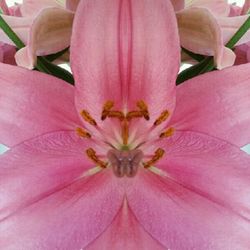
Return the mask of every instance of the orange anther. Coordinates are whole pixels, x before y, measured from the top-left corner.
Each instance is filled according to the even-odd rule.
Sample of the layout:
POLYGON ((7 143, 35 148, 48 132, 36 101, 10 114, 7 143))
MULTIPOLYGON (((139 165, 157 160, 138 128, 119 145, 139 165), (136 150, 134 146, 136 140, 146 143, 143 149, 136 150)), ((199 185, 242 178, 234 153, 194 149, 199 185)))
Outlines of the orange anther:
POLYGON ((158 117, 154 123, 155 126, 157 126, 161 124, 162 122, 166 121, 169 116, 169 114, 168 110, 164 110, 166 111, 163 111, 159 117, 158 117))
POLYGON ((143 163, 144 167, 147 168, 151 167, 151 166, 160 160, 163 156, 165 152, 162 148, 158 148, 155 152, 153 157, 152 158, 152 159, 145 163, 143 163))
POLYGON ((142 111, 131 111, 127 113, 126 118, 128 121, 132 120, 134 118, 139 118, 144 116, 142 111))
POLYGON ((82 110, 81 115, 85 121, 94 126, 97 126, 97 123, 96 122, 86 110, 82 110))
POLYGON ((107 117, 112 118, 117 118, 121 120, 122 122, 125 118, 125 117, 123 113, 124 112, 118 111, 109 111, 107 117))
POLYGON ((150 119, 147 105, 143 100, 141 100, 137 102, 137 107, 141 110, 143 115, 146 120, 149 120, 150 119))
POLYGON ((162 138, 166 137, 170 137, 174 134, 175 130, 173 127, 171 127, 165 131, 161 133, 159 137, 162 138))
POLYGON ((87 149, 86 152, 87 155, 94 163, 103 168, 106 168, 108 164, 109 163, 106 163, 100 160, 96 154, 95 150, 91 148, 87 149))
POLYGON ((104 120, 106 119, 108 115, 110 110, 111 110, 114 105, 114 102, 112 101, 108 101, 104 104, 103 109, 101 119, 104 120))
POLYGON ((76 127, 76 132, 78 135, 78 136, 86 138, 91 138, 91 134, 86 131, 82 128, 78 127, 77 129, 76 127))

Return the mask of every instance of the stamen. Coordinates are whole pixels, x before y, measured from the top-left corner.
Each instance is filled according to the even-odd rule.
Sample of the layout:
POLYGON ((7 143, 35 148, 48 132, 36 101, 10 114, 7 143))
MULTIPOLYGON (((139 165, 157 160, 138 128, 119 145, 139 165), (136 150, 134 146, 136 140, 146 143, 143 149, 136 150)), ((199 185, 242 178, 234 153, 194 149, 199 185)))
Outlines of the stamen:
POLYGON ((128 121, 132 120, 134 118, 139 118, 144 117, 144 115, 142 111, 131 111, 127 113, 126 118, 128 121))
POLYGON ((152 159, 145 163, 143 163, 144 167, 147 168, 151 167, 151 166, 160 160, 163 156, 165 152, 162 148, 158 148, 155 152, 153 157, 152 158, 152 159))
POLYGON ((161 133, 159 137, 162 138, 166 137, 170 137, 174 134, 175 130, 173 127, 171 127, 165 131, 161 133))
POLYGON ((106 119, 108 115, 110 110, 111 110, 114 105, 114 102, 112 101, 108 101, 104 104, 101 118, 101 120, 105 120, 106 119))
POLYGON ((143 100, 141 100, 137 102, 137 106, 142 112, 145 119, 148 120, 150 119, 147 105, 143 100))
POLYGON ((154 126, 158 126, 159 125, 163 122, 166 121, 169 116, 169 112, 170 111, 167 110, 163 111, 159 117, 159 119, 158 117, 154 123, 154 126))
POLYGON ((109 163, 106 163, 100 160, 96 154, 95 150, 91 148, 90 148, 86 150, 86 153, 89 158, 95 163, 99 166, 103 168, 106 168, 108 164, 109 163))
POLYGON ((117 118, 121 120, 122 122, 125 118, 124 114, 120 111, 109 111, 107 115, 107 117, 112 118, 117 118))
POLYGON ((97 126, 97 123, 96 122, 86 110, 82 110, 81 115, 85 121, 94 126, 97 126))
POLYGON ((126 145, 128 144, 129 132, 129 125, 127 120, 123 120, 125 121, 122 123, 122 134, 123 144, 126 145))
POLYGON ((91 138, 91 134, 86 131, 82 128, 78 127, 77 129, 76 127, 76 132, 78 136, 85 138, 91 138))

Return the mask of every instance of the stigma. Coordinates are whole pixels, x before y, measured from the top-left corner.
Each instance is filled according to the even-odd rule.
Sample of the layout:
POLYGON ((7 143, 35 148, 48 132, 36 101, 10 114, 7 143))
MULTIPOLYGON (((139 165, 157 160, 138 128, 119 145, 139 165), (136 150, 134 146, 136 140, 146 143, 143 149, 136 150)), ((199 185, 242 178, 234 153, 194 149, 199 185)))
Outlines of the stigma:
MULTIPOLYGON (((100 133, 99 125, 98 127, 99 122, 105 122, 106 119, 116 120, 120 123, 122 143, 118 146, 109 142, 105 142, 107 145, 107 150, 105 155, 99 155, 93 148, 89 148, 86 150, 86 154, 93 163, 103 169, 111 168, 115 176, 120 178, 123 177, 134 177, 138 172, 139 168, 149 169, 156 166, 154 165, 165 156, 165 150, 161 148, 157 148, 152 155, 145 155, 141 146, 149 142, 144 142, 137 145, 132 145, 129 139, 130 135, 130 124, 132 120, 142 119, 146 122, 150 120, 150 115, 147 104, 142 100, 136 101, 136 109, 125 112, 115 109, 114 101, 108 100, 103 104, 102 111, 100 114, 100 119, 95 120, 87 110, 82 110, 81 115, 84 121, 85 122, 95 127, 100 133)), ((152 124, 153 124, 149 132, 153 129, 166 122, 170 114, 168 110, 163 110, 158 117, 152 124)), ((80 127, 76 128, 76 132, 79 137, 95 141, 95 135, 80 127)), ((172 128, 165 128, 158 136, 155 140, 160 140, 173 135, 175 130, 172 128)))

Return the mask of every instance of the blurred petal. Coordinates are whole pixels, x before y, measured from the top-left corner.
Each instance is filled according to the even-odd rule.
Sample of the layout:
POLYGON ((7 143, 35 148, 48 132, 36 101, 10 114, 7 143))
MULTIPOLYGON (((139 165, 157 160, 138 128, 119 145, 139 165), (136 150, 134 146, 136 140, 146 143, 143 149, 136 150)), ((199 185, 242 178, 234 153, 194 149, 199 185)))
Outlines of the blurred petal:
POLYGON ((70 10, 75 12, 80 1, 81 0, 66 0, 66 8, 70 10))
POLYGON ((241 15, 244 15, 248 13, 250 8, 250 0, 245 0, 244 3, 242 10, 241 15))
POLYGON ((138 222, 133 214, 131 210, 127 205, 127 203, 125 203, 117 215, 115 219, 112 223, 103 234, 87 247, 86 250, 116 250, 137 250, 141 249, 146 250, 162 250, 166 249, 158 242, 151 237, 142 227, 138 222))
POLYGON ((184 9, 185 5, 185 0, 171 0, 171 2, 173 6, 175 11, 178 11, 184 9))
POLYGON ((0 0, 0 7, 3 12, 5 15, 9 15, 10 14, 9 11, 8 5, 7 5, 5 0, 0 0))
POLYGON ((16 147, 0 158, 1 169, 0 170, 1 186, 0 198, 1 202, 0 209, 1 213, 0 232, 1 236, 0 249, 23 249, 27 250, 42 249, 67 249, 78 250, 85 247, 103 232, 113 220, 116 214, 119 210, 123 201, 123 194, 118 184, 118 179, 108 170, 92 175, 88 174, 84 176, 83 174, 91 163, 86 160, 86 156, 80 152, 90 145, 84 143, 73 135, 66 132, 58 132, 28 141, 21 145, 16 147))
POLYGON ((222 0, 186 0, 186 7, 201 7, 209 9, 212 13, 213 15, 218 16, 228 16, 230 12, 230 4, 226 2, 228 1, 222 0))
POLYGON ((76 81, 77 95, 77 106, 79 110, 84 109, 88 110, 97 121, 100 121, 103 104, 108 100, 114 100, 116 109, 134 109, 136 101, 143 99, 148 105, 152 120, 157 116, 165 109, 173 110, 175 102, 175 82, 176 76, 179 66, 179 46, 174 13, 171 4, 167 1, 163 0, 149 1, 131 1, 127 0, 123 1, 109 0, 100 1, 92 0, 80 1, 76 14, 71 49, 71 56, 72 67, 76 81))
POLYGON ((23 0, 23 2, 20 6, 20 9, 22 16, 36 16, 43 8, 52 7, 63 7, 57 2, 59 1, 53 0, 23 0))
POLYGON ((8 146, 12 146, 21 142, 22 141, 41 134, 57 130, 73 130, 80 123, 74 107, 74 88, 68 84, 54 77, 34 71, 29 71, 21 68, 3 64, 0 65, 0 114, 0 142, 8 146))
POLYGON ((231 67, 220 72, 216 71, 194 78, 177 88, 177 106, 170 126, 174 126, 176 129, 185 130, 192 130, 208 134, 228 141, 239 146, 243 146, 250 142, 250 129, 249 125, 250 121, 250 82, 249 80, 250 64, 246 64, 244 65, 231 67))
POLYGON ((42 10, 39 14, 34 20, 31 26, 29 33, 29 38, 27 44, 27 46, 16 54, 16 60, 18 65, 32 69, 35 64, 37 55, 39 56, 51 54, 58 52, 64 49, 69 46, 70 42, 72 26, 74 15, 72 12, 65 10, 61 8, 47 8, 42 10))
POLYGON ((16 63, 14 57, 16 52, 16 48, 15 47, 8 44, 5 44, 0 42, 0 62, 7 63, 7 64, 16 65, 16 63))
MULTIPOLYGON (((249 235, 250 225, 249 221, 244 219, 225 207, 222 206, 197 193, 167 177, 161 177, 148 171, 144 170, 134 178, 127 191, 128 204, 139 222, 151 235, 168 249, 182 250, 185 249, 211 249, 215 250, 228 249, 250 249, 250 240, 249 235)), ((206 181, 206 175, 203 180, 206 181)), ((224 176, 218 176, 219 179, 224 176)))

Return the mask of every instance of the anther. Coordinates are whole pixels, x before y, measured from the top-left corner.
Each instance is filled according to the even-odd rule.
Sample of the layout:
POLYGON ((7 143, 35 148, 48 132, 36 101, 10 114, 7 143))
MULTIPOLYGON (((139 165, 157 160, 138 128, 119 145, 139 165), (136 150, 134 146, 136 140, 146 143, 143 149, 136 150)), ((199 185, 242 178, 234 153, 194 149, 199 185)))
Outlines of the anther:
POLYGON ((109 111, 107 115, 107 117, 112 118, 117 118, 122 121, 126 118, 125 117, 124 114, 120 111, 109 111))
POLYGON ((90 148, 86 150, 86 153, 89 158, 96 164, 100 167, 105 168, 107 167, 108 163, 106 163, 100 160, 96 154, 95 150, 91 148, 90 148))
POLYGON ((169 116, 169 114, 168 110, 164 110, 166 111, 163 111, 159 117, 158 117, 154 123, 155 126, 157 126, 164 122, 165 121, 166 121, 169 116))
POLYGON ((104 104, 101 118, 101 120, 105 120, 106 119, 108 115, 110 110, 111 110, 114 105, 114 102, 112 101, 108 101, 104 104))
POLYGON ((91 138, 91 134, 86 131, 82 128, 78 127, 77 129, 76 127, 76 132, 78 136, 85 138, 91 138))
POLYGON ((137 102, 137 106, 141 111, 145 119, 148 120, 150 119, 147 105, 143 100, 141 100, 137 102))
POLYGON ((139 118, 144 117, 144 115, 142 111, 131 111, 127 113, 126 118, 128 121, 132 120, 134 118, 139 118))
POLYGON ((81 115, 85 121, 94 126, 97 126, 97 123, 96 122, 86 110, 82 110, 81 115))
POLYGON ((158 148, 155 152, 153 157, 152 158, 152 159, 147 162, 143 163, 144 167, 147 168, 151 167, 151 166, 160 160, 163 156, 165 152, 162 148, 158 148))
POLYGON ((159 137, 162 138, 166 137, 170 137, 174 134, 175 130, 173 127, 171 127, 165 131, 161 133, 159 137))

